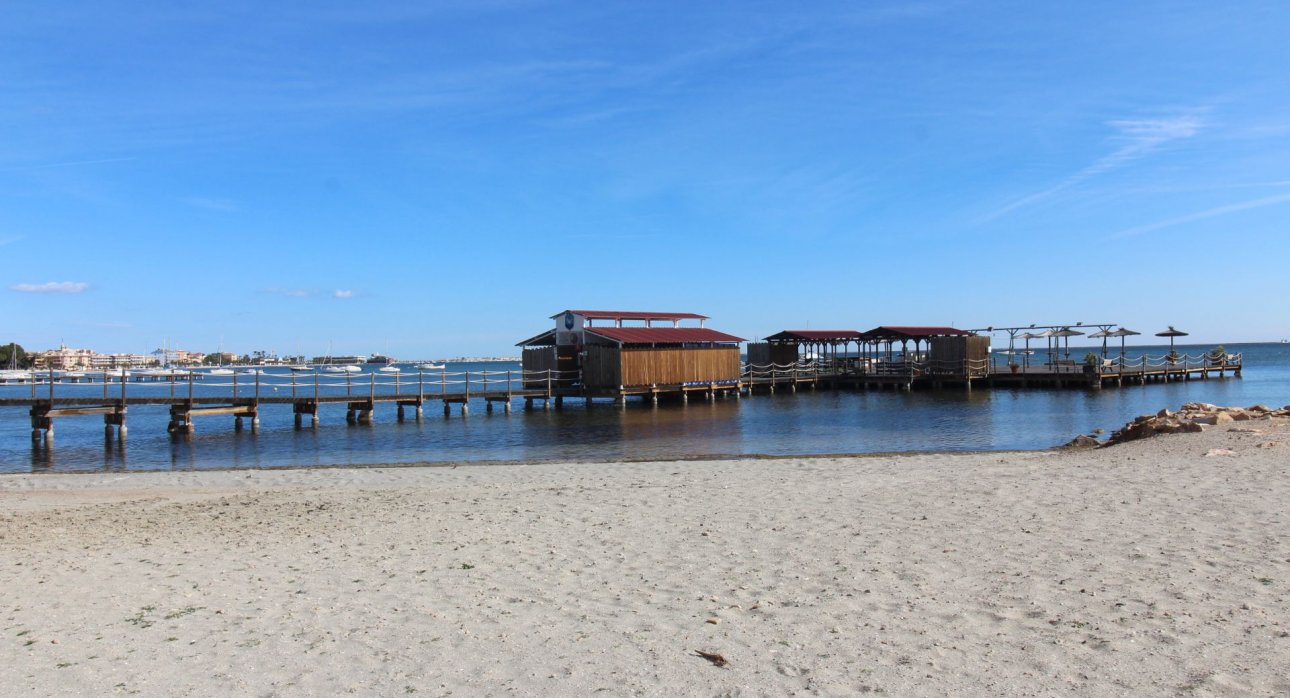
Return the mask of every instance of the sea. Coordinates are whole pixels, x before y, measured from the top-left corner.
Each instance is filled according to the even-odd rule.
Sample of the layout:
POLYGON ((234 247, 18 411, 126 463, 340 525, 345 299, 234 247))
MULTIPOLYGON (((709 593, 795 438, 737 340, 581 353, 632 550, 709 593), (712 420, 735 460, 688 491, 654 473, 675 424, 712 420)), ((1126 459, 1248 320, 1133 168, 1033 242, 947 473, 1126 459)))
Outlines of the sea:
MULTIPOLYGON (((106 441, 101 417, 58 418, 52 446, 33 444, 27 408, 0 407, 0 473, 300 468, 422 464, 439 465, 559 462, 605 462, 761 456, 1027 450, 1051 448, 1101 428, 1106 435, 1136 416, 1195 402, 1237 406, 1290 404, 1290 343, 1226 344, 1227 351, 1244 355, 1244 377, 1109 387, 1101 390, 1043 388, 889 391, 810 389, 705 401, 651 403, 631 401, 623 408, 606 401, 567 400, 562 409, 526 411, 518 399, 513 410, 486 412, 481 401, 472 402, 469 416, 463 417, 456 405, 447 417, 438 402, 427 401, 424 419, 397 422, 393 403, 378 405, 372 425, 347 425, 344 405, 323 405, 318 428, 295 429, 290 405, 262 406, 260 429, 235 431, 232 416, 196 417, 194 434, 177 436, 167 433, 168 411, 165 406, 131 406, 126 441, 106 441)), ((518 363, 449 363, 448 373, 489 371, 494 380, 508 370, 519 371, 518 363)), ((1165 353, 1167 346, 1128 346, 1127 358, 1165 353)), ((29 396, 30 385, 0 385, 0 397, 29 396)), ((376 367, 366 366, 350 380, 360 394, 376 367)), ((1198 356, 1214 347, 1179 344, 1176 351, 1198 356)), ((1076 360, 1099 347, 1070 349, 1076 360)), ((401 381, 415 381, 415 369, 405 369, 401 381)), ((1044 361, 1042 348, 1030 360, 1044 361)), ((242 391, 254 379, 242 376, 242 391)), ((102 385, 77 389, 102 392, 102 385)))

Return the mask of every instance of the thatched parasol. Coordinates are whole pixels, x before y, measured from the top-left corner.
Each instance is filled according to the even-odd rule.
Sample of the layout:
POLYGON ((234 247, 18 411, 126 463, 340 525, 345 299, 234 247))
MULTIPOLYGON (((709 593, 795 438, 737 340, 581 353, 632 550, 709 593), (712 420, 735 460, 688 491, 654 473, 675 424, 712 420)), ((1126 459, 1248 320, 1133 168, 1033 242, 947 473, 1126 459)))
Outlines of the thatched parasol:
POLYGON ((1174 354, 1174 342, 1176 337, 1187 336, 1188 333, 1175 329, 1171 324, 1166 331, 1159 332, 1154 336, 1163 337, 1168 337, 1170 340, 1170 355, 1174 354))
POLYGON ((1089 338, 1096 339, 1100 338, 1102 341, 1102 356, 1105 360, 1107 353, 1107 338, 1112 336, 1109 329, 1103 329, 1099 331, 1088 335, 1089 338))
POLYGON ((1028 368, 1028 356, 1032 353, 1029 348, 1029 342, 1033 339, 1045 338, 1046 333, 1025 333, 1019 336, 1025 341, 1025 354, 1023 360, 1023 364, 1028 368))
POLYGON ((1061 329, 1051 332, 1051 336, 1055 338, 1065 338, 1065 355, 1067 360, 1070 360, 1069 342, 1069 338, 1073 336, 1081 336, 1085 333, 1069 328, 1071 327, 1065 327, 1061 329))
POLYGON ((1117 336, 1121 338, 1121 348, 1120 359, 1121 367, 1123 367, 1125 356, 1125 337, 1135 335, 1139 335, 1142 333, 1122 327, 1112 332, 1110 332, 1108 336, 1117 336))

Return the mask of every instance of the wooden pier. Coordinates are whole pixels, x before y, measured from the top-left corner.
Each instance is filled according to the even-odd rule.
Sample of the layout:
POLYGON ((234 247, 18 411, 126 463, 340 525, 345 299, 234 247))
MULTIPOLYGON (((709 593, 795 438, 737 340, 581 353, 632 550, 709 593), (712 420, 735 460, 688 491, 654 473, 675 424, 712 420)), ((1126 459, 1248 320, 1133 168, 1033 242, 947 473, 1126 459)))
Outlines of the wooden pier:
POLYGON ((1116 358, 1102 360, 1099 364, 1085 365, 1064 361, 1021 366, 1000 365, 990 360, 935 361, 877 361, 864 357, 848 357, 783 364, 746 365, 742 383, 749 390, 763 388, 772 393, 777 389, 795 391, 798 386, 826 385, 831 388, 914 390, 952 388, 1079 388, 1092 389, 1242 376, 1243 355, 1230 354, 1218 359, 1208 355, 1190 356, 1184 355, 1152 357, 1144 355, 1131 360, 1116 358))
POLYGON ((567 387, 556 371, 533 372, 507 371, 450 372, 445 370, 408 375, 373 373, 359 375, 285 374, 258 373, 251 376, 216 376, 186 372, 144 384, 130 382, 127 376, 100 374, 97 382, 78 377, 76 383, 62 383, 52 378, 30 382, 28 397, 0 397, 0 407, 29 407, 33 441, 53 439, 55 418, 103 415, 106 437, 126 438, 128 410, 131 406, 156 405, 169 407, 168 431, 173 434, 193 433, 195 417, 232 416, 235 430, 259 430, 261 406, 291 404, 295 428, 319 426, 319 406, 344 404, 347 424, 370 424, 379 405, 394 405, 397 421, 404 421, 410 410, 414 419, 422 420, 426 403, 441 403, 445 417, 457 406, 463 416, 468 414, 471 400, 482 400, 488 413, 498 405, 508 414, 516 402, 522 399, 525 409, 562 403, 563 397, 582 394, 567 387))
POLYGON ((999 364, 993 360, 887 360, 870 356, 839 355, 784 364, 743 364, 736 380, 704 381, 627 386, 585 385, 583 373, 548 369, 537 371, 419 371, 415 374, 270 374, 222 376, 186 373, 142 384, 108 373, 63 384, 53 379, 31 381, 25 397, 0 397, 0 407, 29 407, 32 440, 52 443, 55 419, 102 415, 106 438, 126 439, 129 407, 147 405, 168 406, 168 431, 175 435, 193 433, 196 418, 232 416, 234 429, 259 429, 262 406, 291 405, 295 428, 318 427, 320 406, 345 404, 347 424, 370 424, 381 405, 393 406, 397 420, 423 419, 426 404, 439 402, 448 417, 456 406, 465 417, 472 401, 482 401, 488 413, 498 406, 507 413, 521 399, 525 409, 561 407, 566 399, 609 399, 621 407, 631 397, 658 403, 661 397, 684 402, 696 395, 705 400, 746 395, 816 389, 894 390, 1000 388, 1094 388, 1241 377, 1244 358, 1239 354, 1190 356, 1173 354, 1159 357, 1113 358, 1086 366, 1067 361, 1025 365, 999 364))

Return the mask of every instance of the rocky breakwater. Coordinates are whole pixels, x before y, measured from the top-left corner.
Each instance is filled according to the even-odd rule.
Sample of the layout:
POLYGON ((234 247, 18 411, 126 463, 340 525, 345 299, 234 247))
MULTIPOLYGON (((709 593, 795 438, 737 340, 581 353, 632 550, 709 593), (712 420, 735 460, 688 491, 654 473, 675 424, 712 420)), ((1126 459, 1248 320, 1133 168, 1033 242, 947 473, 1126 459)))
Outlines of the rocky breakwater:
POLYGON ((1280 418, 1290 418, 1290 404, 1278 409, 1260 405, 1248 407, 1222 407, 1206 403, 1187 403, 1177 412, 1164 409, 1153 415, 1144 415, 1137 417, 1112 433, 1111 437, 1103 443, 1093 436, 1081 435, 1065 445, 1065 448, 1086 448, 1103 447, 1163 434, 1200 432, 1208 428, 1232 424, 1231 429, 1255 431, 1254 427, 1240 427, 1235 423, 1280 418))
POLYGON ((1290 417, 1290 405, 1277 409, 1259 405, 1244 408, 1238 407, 1222 407, 1206 403, 1186 403, 1177 413, 1164 409, 1154 415, 1139 416, 1120 429, 1115 431, 1105 443, 1100 445, 1107 446, 1162 434, 1199 432, 1211 427, 1216 427, 1255 420, 1290 417))

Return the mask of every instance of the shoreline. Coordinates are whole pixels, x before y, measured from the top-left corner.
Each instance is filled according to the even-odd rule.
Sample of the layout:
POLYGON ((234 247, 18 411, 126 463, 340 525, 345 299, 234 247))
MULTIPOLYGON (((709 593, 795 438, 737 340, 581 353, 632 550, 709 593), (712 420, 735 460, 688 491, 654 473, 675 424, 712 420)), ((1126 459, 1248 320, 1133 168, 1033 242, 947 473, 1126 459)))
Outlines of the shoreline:
POLYGON ((127 475, 153 473, 232 473, 286 471, 399 469, 406 468, 451 469, 470 467, 490 467, 568 465, 628 465, 646 463, 699 463, 715 461, 784 461, 793 460, 890 458, 945 455, 1038 454, 1064 450, 1065 446, 1059 445, 1044 449, 948 450, 783 454, 713 454, 660 458, 592 459, 428 461, 363 464, 321 464, 248 467, 206 468, 183 470, 166 469, 72 470, 55 470, 36 472, 0 472, 0 477, 45 476, 127 475))
POLYGON ((789 458, 509 465, 484 468, 423 467, 121 472, 16 474, 0 480, 0 589, 4 589, 0 644, 0 684, 29 695, 132 693, 143 695, 401 693, 855 695, 1076 694, 1093 696, 1202 694, 1273 695, 1290 691, 1278 658, 1290 651, 1290 458, 1290 418, 1269 418, 1093 449, 789 458), (722 655, 721 667, 695 653, 722 655))

